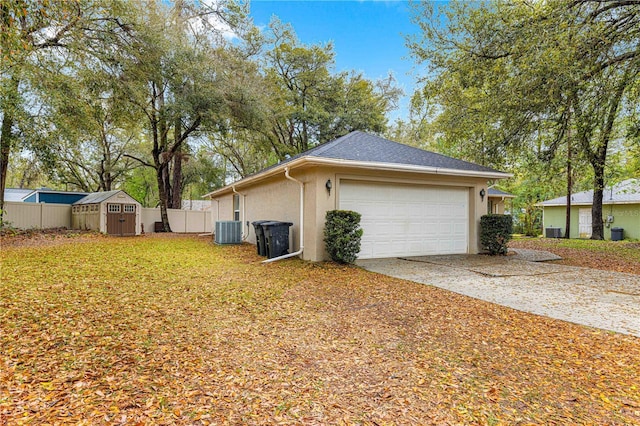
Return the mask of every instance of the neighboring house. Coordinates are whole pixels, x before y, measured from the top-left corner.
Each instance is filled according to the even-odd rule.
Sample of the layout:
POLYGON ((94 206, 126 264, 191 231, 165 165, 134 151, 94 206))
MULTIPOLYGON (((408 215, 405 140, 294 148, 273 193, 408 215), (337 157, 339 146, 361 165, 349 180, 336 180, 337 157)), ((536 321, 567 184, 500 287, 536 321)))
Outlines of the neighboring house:
MULTIPOLYGON (((629 179, 611 187, 605 188, 603 196, 603 205, 602 212, 605 225, 605 239, 611 239, 611 228, 623 228, 623 238, 640 239, 640 179, 629 179)), ((573 194, 571 198, 571 221, 570 238, 590 238, 592 231, 592 216, 593 190, 573 194)), ((540 203, 543 208, 543 228, 561 228, 560 234, 564 236, 566 217, 566 195, 540 203)))
POLYGON ((72 204, 72 229, 93 230, 112 235, 131 236, 141 234, 141 204, 123 191, 119 190, 91 193, 72 204))
POLYGON ((504 214, 506 210, 506 204, 507 200, 511 201, 516 196, 494 188, 489 187, 487 192, 488 198, 488 214, 504 214))
POLYGON ((4 202, 23 202, 23 198, 35 191, 32 189, 9 188, 5 188, 4 197, 4 202))
POLYGON ((72 204, 88 195, 86 192, 81 192, 59 191, 46 188, 40 188, 32 191, 22 199, 23 202, 42 203, 72 204))
POLYGON ((337 209, 354 210, 362 214, 361 225, 364 231, 359 258, 374 258, 479 252, 479 218, 487 212, 487 179, 504 179, 511 176, 493 169, 401 144, 376 136, 357 131, 312 149, 206 195, 212 199, 212 221, 242 221, 243 236, 247 241, 255 243, 255 234, 250 222, 260 220, 275 220, 292 222, 293 244, 292 250, 299 251, 303 245, 302 259, 318 261, 327 259, 323 238, 326 211, 337 209))

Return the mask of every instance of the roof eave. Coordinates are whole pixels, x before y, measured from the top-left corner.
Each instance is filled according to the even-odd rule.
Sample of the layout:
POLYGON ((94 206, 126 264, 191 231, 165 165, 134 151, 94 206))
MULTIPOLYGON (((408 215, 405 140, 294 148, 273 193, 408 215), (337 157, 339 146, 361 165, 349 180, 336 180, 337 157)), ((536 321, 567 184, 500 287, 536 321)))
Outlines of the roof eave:
POLYGON ((287 167, 291 169, 305 165, 323 165, 328 166, 351 167, 372 170, 399 171, 428 174, 436 174, 450 176, 473 177, 491 179, 504 179, 512 177, 512 174, 495 171, 491 172, 466 170, 431 167, 403 164, 337 159, 322 157, 305 156, 294 160, 257 174, 240 180, 234 183, 204 195, 203 198, 215 198, 228 192, 232 191, 232 187, 240 187, 280 174, 287 167))
MULTIPOLYGON (((602 205, 621 205, 640 204, 640 200, 635 200, 615 201, 606 200, 608 201, 603 201, 602 205)), ((549 204, 541 203, 537 203, 536 206, 549 207, 566 207, 566 202, 562 203, 547 203, 549 204)), ((592 206, 593 202, 589 201, 585 202, 584 201, 578 202, 575 201, 570 204, 573 206, 592 206)))

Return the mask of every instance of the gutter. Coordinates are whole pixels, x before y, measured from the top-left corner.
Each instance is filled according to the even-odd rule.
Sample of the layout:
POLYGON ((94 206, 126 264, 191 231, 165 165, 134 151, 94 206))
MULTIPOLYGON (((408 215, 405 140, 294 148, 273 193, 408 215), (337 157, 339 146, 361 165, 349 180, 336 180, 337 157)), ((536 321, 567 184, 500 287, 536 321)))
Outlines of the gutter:
POLYGON ((285 166, 285 177, 290 180, 298 184, 300 188, 300 214, 299 231, 300 237, 299 250, 293 253, 286 254, 278 257, 265 260, 260 263, 269 263, 300 255, 303 253, 304 247, 304 184, 300 181, 294 178, 289 175, 290 168, 285 166))

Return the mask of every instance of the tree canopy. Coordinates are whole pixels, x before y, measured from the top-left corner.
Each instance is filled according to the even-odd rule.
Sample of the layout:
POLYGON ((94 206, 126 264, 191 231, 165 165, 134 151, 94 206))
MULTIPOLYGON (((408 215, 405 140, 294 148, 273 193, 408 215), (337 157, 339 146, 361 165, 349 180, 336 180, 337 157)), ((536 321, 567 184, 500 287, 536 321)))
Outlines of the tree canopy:
POLYGON ((28 175, 24 164, 31 164, 52 186, 87 191, 129 188, 147 205, 160 205, 165 229, 170 230, 166 210, 180 207, 184 189, 189 186, 189 196, 199 196, 225 183, 228 176, 244 176, 278 161, 356 129, 383 133, 387 126, 387 113, 395 107, 399 92, 392 77, 374 82, 355 72, 335 72, 332 44, 303 45, 291 27, 274 20, 270 28, 261 34, 247 17, 247 4, 230 0, 212 3, 195 1, 153 2, 75 0, 68 2, 14 2, 1 6, 3 61, 0 110, 2 125, 0 169, 4 191, 7 171, 13 163, 15 173, 22 173, 21 183, 39 178, 28 175), (149 187, 152 170, 155 187, 149 187))
POLYGON ((436 144, 443 149, 456 149, 468 158, 497 167, 530 167, 530 159, 548 161, 563 152, 574 162, 585 161, 591 166, 592 187, 595 192, 593 207, 593 238, 603 239, 602 195, 612 143, 629 138, 634 139, 638 121, 638 75, 640 71, 640 1, 606 2, 588 0, 539 2, 495 0, 484 2, 453 1, 444 12, 432 3, 415 4, 414 17, 422 32, 408 42, 416 62, 427 65, 430 73, 415 96, 419 108, 430 108, 436 112, 433 121, 436 144))

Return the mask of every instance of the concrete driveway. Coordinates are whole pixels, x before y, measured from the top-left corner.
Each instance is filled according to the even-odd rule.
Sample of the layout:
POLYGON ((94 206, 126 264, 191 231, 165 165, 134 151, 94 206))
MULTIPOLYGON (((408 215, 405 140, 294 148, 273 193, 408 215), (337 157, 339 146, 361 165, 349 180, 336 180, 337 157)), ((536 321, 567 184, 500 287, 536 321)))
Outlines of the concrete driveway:
POLYGON ((519 310, 589 326, 636 336, 640 336, 640 275, 613 272, 530 261, 524 259, 545 259, 532 252, 514 256, 457 255, 360 260, 356 263, 365 269, 394 277, 431 285, 465 295, 519 310))

